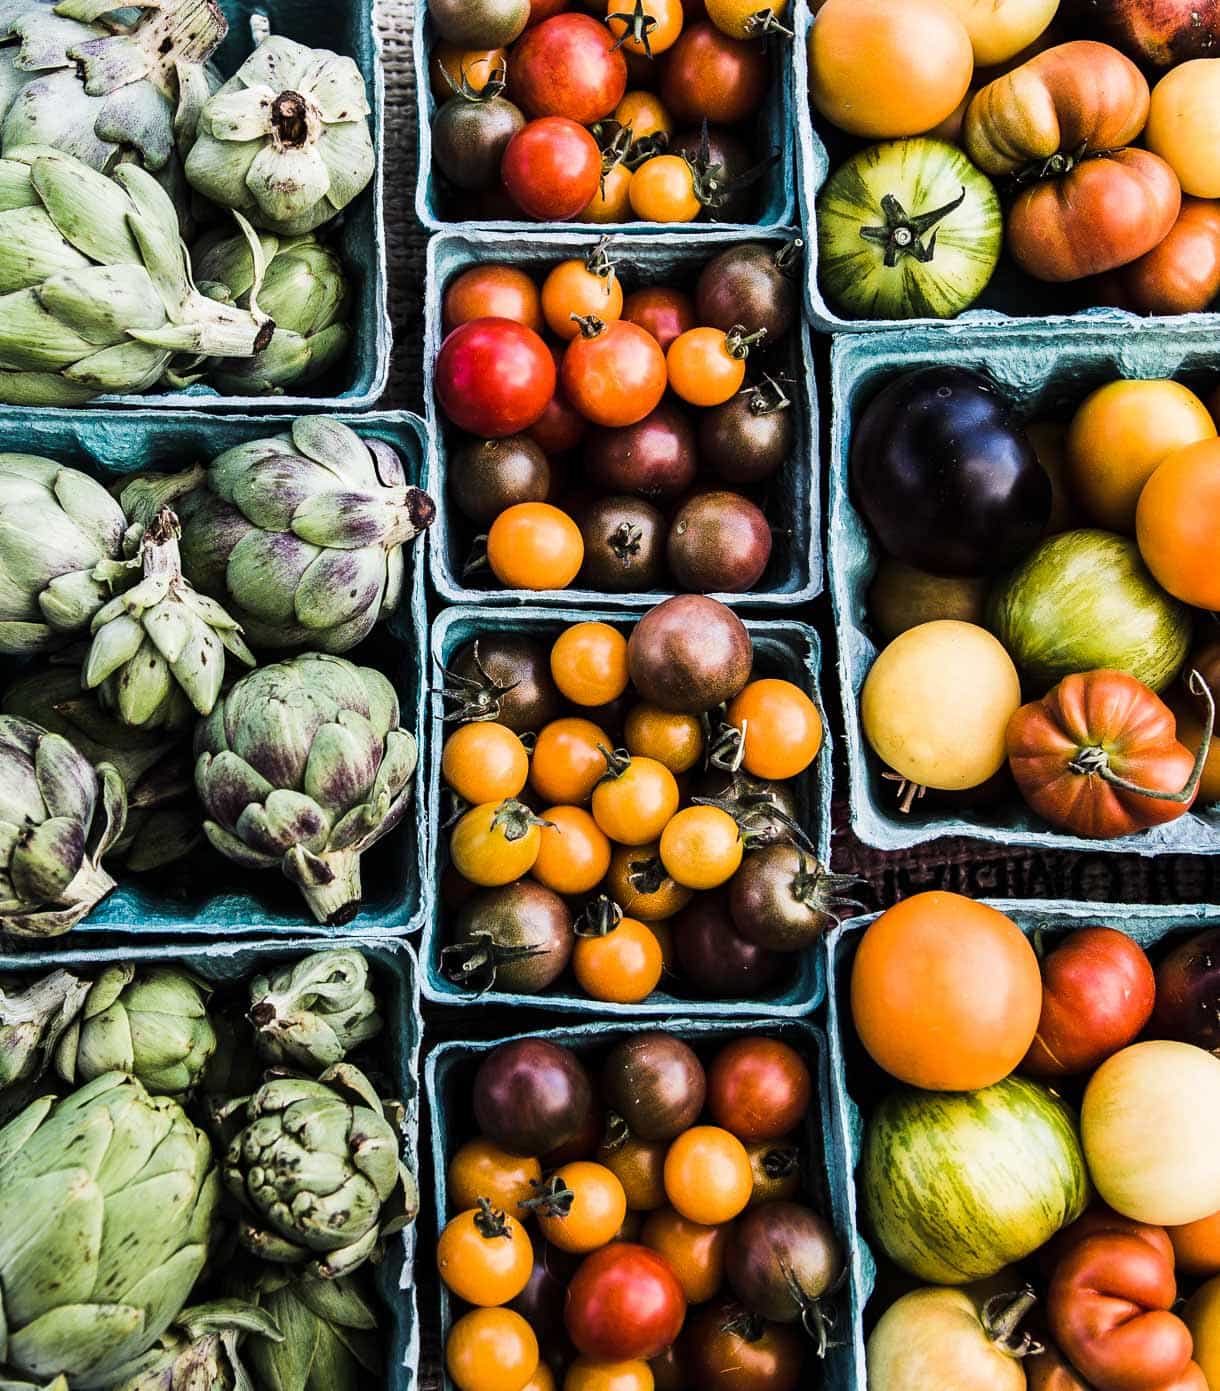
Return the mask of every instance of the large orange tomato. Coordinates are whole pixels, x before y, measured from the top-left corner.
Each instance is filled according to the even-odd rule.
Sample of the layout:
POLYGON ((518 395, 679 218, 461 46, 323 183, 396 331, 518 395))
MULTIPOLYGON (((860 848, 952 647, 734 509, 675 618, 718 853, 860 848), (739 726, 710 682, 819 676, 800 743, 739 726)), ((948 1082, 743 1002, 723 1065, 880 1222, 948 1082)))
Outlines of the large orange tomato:
POLYGON ((1220 609, 1220 439, 1208 439, 1176 452, 1158 467, 1141 492, 1136 515, 1136 533, 1141 555, 1156 580, 1166 591, 1187 603, 1208 610, 1220 609))
POLYGON ((981 1089, 1002 1080, 1018 1065, 1034 1039, 1041 1014, 1042 986, 1037 956, 1017 925, 996 909, 953 893, 927 892, 901 902, 877 918, 864 933, 852 967, 851 1012, 861 1042, 879 1065, 902 1081, 927 1089, 952 1091, 981 1089))
POLYGON ((1144 138, 1148 146, 1170 164, 1186 193, 1202 198, 1220 198, 1220 161, 1216 153, 1220 140, 1220 58, 1202 58, 1180 64, 1162 78, 1153 92, 1144 138))
POLYGON ((953 112, 967 92, 975 63, 969 34, 962 21, 938 0, 826 0, 809 34, 810 95, 821 114, 845 131, 868 138, 889 138, 920 134, 938 125, 953 112))

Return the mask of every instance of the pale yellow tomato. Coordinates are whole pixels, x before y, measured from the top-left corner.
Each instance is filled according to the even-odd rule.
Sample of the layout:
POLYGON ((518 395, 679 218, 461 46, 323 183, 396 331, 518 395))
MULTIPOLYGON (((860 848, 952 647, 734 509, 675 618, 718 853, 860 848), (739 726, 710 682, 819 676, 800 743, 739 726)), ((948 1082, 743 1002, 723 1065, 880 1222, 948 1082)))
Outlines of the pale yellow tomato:
POLYGON ((1192 60, 1170 70, 1153 89, 1149 117, 1144 133, 1145 145, 1169 163, 1187 194, 1208 199, 1220 198, 1220 58, 1192 60))

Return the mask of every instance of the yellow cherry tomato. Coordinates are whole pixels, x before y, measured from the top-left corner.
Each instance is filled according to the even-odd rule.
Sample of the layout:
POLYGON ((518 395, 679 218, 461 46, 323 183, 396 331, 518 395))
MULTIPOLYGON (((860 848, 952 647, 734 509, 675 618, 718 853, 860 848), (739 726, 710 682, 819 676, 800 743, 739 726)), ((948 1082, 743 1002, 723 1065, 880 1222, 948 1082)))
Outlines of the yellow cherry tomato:
POLYGON ((1171 69, 1153 89, 1148 120, 1144 132, 1144 144, 1169 163, 1186 194, 1205 199, 1220 199, 1220 58, 1200 58, 1183 63, 1171 69))
POLYGON ((808 695, 790 681, 768 678, 750 682, 728 706, 728 723, 742 732, 743 744, 742 766, 754 777, 775 781, 795 777, 809 766, 817 756, 823 742, 823 725, 818 710, 808 695))
POLYGON ((535 1185, 543 1180, 541 1166, 537 1158, 517 1156, 500 1149, 487 1139, 480 1137, 466 1143, 454 1154, 447 1168, 447 1189, 451 1210, 462 1211, 478 1208, 482 1199, 520 1219, 526 1214, 519 1204, 534 1195, 535 1185))
POLYGON ((530 872, 538 856, 541 839, 541 821, 523 804, 513 799, 497 803, 483 803, 464 814, 456 824, 450 840, 450 856, 456 870, 471 883, 484 887, 495 887, 510 883, 530 872))
POLYGON ((594 316, 606 324, 621 318, 623 303, 623 290, 613 263, 599 244, 585 258, 573 258, 559 263, 549 272, 542 286, 541 299, 544 318, 551 332, 564 341, 570 341, 582 332, 575 316, 594 316))
POLYGON ((756 38, 771 32, 791 32, 783 28, 783 18, 789 0, 706 0, 707 15, 714 25, 729 37, 740 40, 756 38))
POLYGON ((663 764, 652 758, 629 756, 625 759, 611 754, 607 760, 607 772, 594 789, 592 796, 592 814, 598 825, 613 842, 635 846, 655 841, 679 808, 679 791, 673 775, 663 764))
POLYGON ((507 70, 507 56, 505 48, 486 50, 466 50, 441 40, 432 48, 429 66, 430 78, 433 95, 440 104, 461 90, 464 82, 474 94, 482 92, 494 75, 507 70))
POLYGON ((678 336, 669 347, 666 357, 670 388, 682 399, 695 406, 708 407, 719 405, 731 399, 740 389, 744 380, 750 339, 736 326, 728 332, 710 327, 697 327, 678 336))
POLYGON ((518 1220, 484 1201, 480 1206, 460 1213, 446 1225, 439 1238, 437 1250, 438 1271, 446 1286, 461 1299, 476 1306, 493 1307, 505 1304, 516 1298, 527 1285, 533 1266, 533 1251, 529 1236, 518 1220))
POLYGON ((634 1360, 611 1363, 598 1363, 579 1356, 569 1368, 565 1378, 563 1391, 654 1391, 655 1383, 654 1375, 648 1361, 634 1360))
POLYGON ((612 1241, 621 1227, 627 1212, 626 1196, 622 1185, 616 1175, 603 1165, 589 1161, 576 1161, 560 1168, 534 1199, 534 1211, 544 1238, 559 1249, 576 1254, 588 1253, 612 1241))
POLYGON ((674 882, 694 890, 713 889, 728 881, 740 866, 745 848, 737 824, 727 812, 713 806, 692 806, 679 811, 667 824, 660 838, 660 859, 674 882))
POLYGON ((682 0, 607 0, 606 10, 608 26, 626 52, 640 56, 655 57, 672 47, 682 31, 685 16, 682 0))
POLYGON ((589 813, 582 808, 570 806, 554 806, 543 812, 542 819, 549 824, 541 828, 541 842, 538 856, 531 871, 533 878, 556 893, 569 896, 589 893, 602 881, 610 865, 612 844, 589 813))
POLYGON ((566 717, 549 723, 538 733, 530 768, 530 784, 540 797, 555 804, 577 806, 588 802, 598 781, 606 772, 605 751, 613 747, 610 738, 598 725, 586 719, 566 717))
POLYGON ((631 129, 632 144, 659 134, 672 135, 674 130, 673 120, 667 109, 655 93, 642 90, 634 90, 627 93, 617 107, 613 118, 620 126, 631 129))
POLYGON ((691 1221, 669 1207, 650 1214, 643 1226, 640 1242, 664 1257, 682 1286, 688 1303, 697 1304, 711 1299, 719 1290, 723 1282, 725 1250, 730 1230, 726 1225, 708 1226, 691 1221))
POLYGON ((505 726, 494 722, 478 722, 460 726, 446 741, 442 757, 442 774, 448 786, 467 802, 476 805, 486 802, 497 802, 516 797, 525 786, 529 770, 529 758, 521 739, 505 726))
POLYGON ((601 225, 631 221, 631 211, 630 194, 633 172, 620 162, 604 172, 599 183, 598 191, 576 219, 580 223, 601 225))
POLYGON ((642 163, 634 172, 629 191, 630 205, 637 218, 646 221, 665 223, 692 222, 699 216, 703 206, 696 194, 693 170, 687 160, 675 155, 656 155, 642 163))
POLYGON ((746 1209, 752 1192, 753 1180, 749 1157, 742 1142, 721 1127, 702 1125, 686 1130, 674 1140, 666 1156, 664 1175, 666 1192, 673 1209, 691 1222, 707 1227, 731 1221, 746 1209))
POLYGON ((704 741, 699 718, 693 715, 670 712, 648 703, 640 703, 627 714, 624 730, 625 745, 630 753, 655 759, 675 774, 686 772, 695 766, 703 753, 704 741))
POLYGON ((487 548, 488 563, 497 580, 507 588, 541 590, 566 588, 579 573, 584 557, 584 544, 580 528, 568 514, 548 503, 529 502, 511 506, 497 516, 488 533, 487 548))
POLYGON ((629 680, 627 638, 610 624, 589 621, 572 625, 561 634, 551 649, 550 662, 552 676, 560 692, 574 704, 589 707, 603 706, 615 700, 626 690, 629 680))
POLYGON ((660 982, 664 964, 660 942, 649 926, 635 919, 624 917, 603 935, 578 935, 572 954, 573 971, 579 984, 592 998, 599 1001, 626 1004, 638 1003, 648 997, 660 982))
POLYGON ((557 1391, 557 1385, 554 1374, 545 1362, 540 1361, 534 1375, 521 1391, 557 1391))
POLYGON ((459 1391, 523 1391, 537 1370, 539 1359, 537 1338, 530 1326, 522 1316, 506 1308, 477 1308, 459 1319, 451 1328, 446 1345, 446 1368, 459 1391))
POLYGON ((605 890, 626 915, 653 924, 672 917, 690 901, 694 891, 672 879, 661 859, 659 841, 639 847, 618 846, 614 849, 605 882, 605 890))

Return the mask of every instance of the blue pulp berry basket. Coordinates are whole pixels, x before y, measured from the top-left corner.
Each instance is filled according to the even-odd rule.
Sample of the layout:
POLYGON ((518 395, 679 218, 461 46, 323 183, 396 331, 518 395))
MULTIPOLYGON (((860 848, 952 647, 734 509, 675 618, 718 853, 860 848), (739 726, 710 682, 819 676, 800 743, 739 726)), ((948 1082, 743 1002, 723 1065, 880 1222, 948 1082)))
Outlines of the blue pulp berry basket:
MULTIPOLYGON (((428 247, 424 393, 438 512, 430 554, 431 578, 437 593, 448 602, 531 604, 543 599, 574 605, 610 605, 626 608, 651 608, 670 592, 605 593, 575 586, 561 591, 527 591, 473 587, 461 574, 475 530, 448 501, 446 478, 449 447, 446 435, 456 433, 445 423, 434 398, 434 365, 443 340, 442 305, 445 286, 462 271, 480 264, 501 263, 523 268, 541 283, 547 271, 565 259, 585 256, 599 241, 599 235, 543 232, 514 241, 490 232, 455 233, 434 237, 428 247)), ((813 598, 822 589, 822 562, 818 400, 809 334, 799 325, 786 337, 786 359, 779 364, 793 382, 785 384, 797 419, 792 458, 768 485, 767 514, 779 525, 768 570, 750 593, 714 596, 734 607, 787 608, 813 598)), ((796 235, 792 232, 714 232, 695 240, 686 235, 615 236, 607 249, 628 291, 651 284, 691 286, 700 269, 720 253, 742 243, 763 243, 778 250, 796 235)))
MULTIPOLYGON (((756 123, 757 154, 760 161, 773 152, 777 158, 758 183, 758 216, 750 225, 701 221, 663 224, 636 221, 603 225, 600 230, 636 233, 653 231, 703 235, 727 228, 782 228, 792 225, 797 210, 797 175, 791 135, 796 123, 794 72, 796 59, 792 42, 780 35, 770 41, 771 77, 768 95, 756 123)), ((430 57, 437 35, 424 0, 415 5, 415 23, 412 37, 418 107, 419 164, 415 203, 417 217, 429 231, 479 227, 495 231, 533 234, 552 232, 574 224, 514 220, 458 220, 445 216, 442 175, 434 169, 431 131, 437 103, 433 95, 429 69, 430 57)))
MULTIPOLYGON (((828 936, 825 943, 828 983, 827 1035, 829 1044, 832 1102, 830 1171, 842 1176, 849 1209, 847 1235, 850 1252, 849 1283, 852 1316, 850 1344, 843 1349, 842 1377, 832 1383, 837 1391, 868 1391, 863 1313, 877 1282, 877 1265, 860 1227, 858 1197, 853 1177, 860 1161, 864 1128, 861 1106, 867 1104, 881 1075, 871 1063, 856 1060, 863 1057, 852 1031, 850 1004, 850 966, 861 935, 878 914, 850 919, 828 936)), ((1011 917, 1028 937, 1036 933, 1052 939, 1084 926, 1103 926, 1122 931, 1150 953, 1167 940, 1220 925, 1220 909, 1210 905, 1155 906, 1032 900, 991 900, 990 905, 1011 917)))
MULTIPOLYGON (((363 857, 366 904, 351 924, 335 929, 315 924, 296 888, 275 872, 251 873, 200 850, 186 866, 207 866, 206 872, 183 878, 172 871, 147 878, 131 875, 72 932, 154 936, 314 933, 341 936, 359 932, 402 933, 417 929, 425 908, 425 867, 431 862, 427 826, 411 816, 363 857)), ((0 415, 0 451, 38 452, 84 470, 107 484, 135 471, 174 471, 204 463, 242 442, 273 436, 291 427, 290 418, 191 414, 144 410, 105 415, 94 411, 46 411, 0 415)), ((394 682, 400 698, 403 722, 420 740, 419 787, 424 777, 426 725, 422 652, 427 625, 423 558, 418 541, 410 554, 403 604, 385 631, 348 655, 355 662, 381 666, 394 682)), ((427 457, 423 421, 404 411, 343 416, 357 433, 389 442, 401 455, 408 481, 427 488, 427 457)), ((0 683, 14 672, 11 660, 0 660, 0 683)))
POLYGON ((878 650, 867 623, 867 591, 879 559, 879 551, 849 492, 849 462, 853 427, 861 409, 886 381, 903 372, 930 365, 956 365, 987 373, 1028 418, 1065 418, 1092 389, 1118 378, 1179 378, 1197 385, 1215 368, 1215 332, 1204 326, 1134 324, 1124 327, 1075 324, 1069 333, 1014 325, 1001 329, 913 329, 885 335, 840 336, 832 348, 833 413, 829 472, 830 591, 839 643, 839 676, 843 701, 852 821, 855 832, 865 843, 884 850, 904 849, 943 836, 965 837, 1002 845, 1098 852, 1220 854, 1220 807, 1199 808, 1170 823, 1139 834, 1108 840, 1091 840, 1055 831, 1021 804, 1019 799, 994 807, 972 807, 954 815, 928 798, 901 815, 892 783, 883 782, 881 763, 868 749, 860 723, 859 693, 878 650))
MULTIPOLYGON (((445 939, 444 910, 437 892, 429 902, 420 945, 424 996, 431 1002, 446 1005, 487 1007, 533 1007, 567 1013, 631 1018, 675 1014, 740 1018, 765 1012, 777 1017, 810 1015, 822 1000, 824 989, 818 951, 795 954, 792 972, 763 997, 729 1001, 679 997, 659 990, 640 1004, 624 1005, 594 1000, 581 993, 566 973, 549 992, 531 995, 497 991, 479 995, 447 979, 439 967, 445 939)), ((439 828, 445 817, 440 758, 445 735, 443 673, 459 649, 479 636, 499 632, 534 636, 548 643, 573 622, 601 621, 628 633, 635 621, 626 615, 594 610, 458 608, 443 611, 432 628, 432 686, 428 754, 428 822, 439 828)), ((823 865, 830 861, 832 748, 819 688, 821 658, 819 638, 813 629, 799 623, 746 620, 761 671, 789 679, 810 693, 822 714, 826 740, 814 766, 797 780, 802 823, 823 865)), ((434 832, 430 880, 436 885, 447 864, 447 836, 434 832)))
MULTIPOLYGON (((165 964, 182 966, 217 989, 229 988, 258 974, 279 969, 308 954, 327 949, 328 944, 314 939, 281 939, 170 946, 130 942, 121 948, 43 951, 6 959, 5 972, 24 985, 24 977, 61 968, 91 978, 109 966, 130 962, 139 965, 165 964)), ((404 1163, 418 1177, 420 1169, 420 1050, 423 1029, 419 1006, 418 967, 410 947, 403 942, 368 935, 342 944, 357 948, 369 960, 385 1023, 385 1031, 378 1043, 385 1048, 387 1080, 406 1111, 401 1128, 404 1163)), ((420 1329, 414 1276, 416 1248, 415 1227, 410 1225, 391 1245, 375 1276, 381 1307, 381 1345, 385 1361, 383 1385, 387 1391, 415 1391, 419 1377, 420 1329)))
MULTIPOLYGON (((476 1134, 470 1103, 472 1082, 478 1066, 497 1045, 535 1036, 599 1062, 622 1038, 659 1028, 685 1041, 707 1061, 720 1045, 755 1033, 786 1042, 804 1056, 814 1078, 817 1096, 808 1114, 801 1138, 803 1188, 801 1199, 828 1217, 844 1244, 853 1240, 854 1223, 850 1170, 844 1167, 834 1147, 835 1118, 831 1108, 827 1041, 821 1029, 806 1021, 765 1017, 724 1020, 672 1018, 642 1022, 592 1023, 480 1041, 441 1043, 425 1056, 425 1098, 431 1120, 431 1152, 434 1189, 434 1209, 439 1227, 454 1215, 447 1200, 447 1163, 460 1145, 476 1134)), ((839 1295, 833 1334, 825 1361, 824 1386, 837 1390, 852 1384, 853 1342, 843 1336, 844 1296, 839 1295)), ((443 1340, 463 1307, 439 1281, 439 1331, 443 1340)), ((852 1323, 859 1321, 852 1306, 852 1323)))

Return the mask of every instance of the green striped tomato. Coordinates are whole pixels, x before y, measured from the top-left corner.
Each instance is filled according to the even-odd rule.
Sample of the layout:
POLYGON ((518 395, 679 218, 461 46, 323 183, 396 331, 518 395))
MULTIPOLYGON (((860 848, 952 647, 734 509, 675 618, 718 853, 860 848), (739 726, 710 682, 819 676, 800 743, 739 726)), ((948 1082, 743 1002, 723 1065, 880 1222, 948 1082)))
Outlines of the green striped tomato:
POLYGON ((1075 1116, 1050 1090, 1028 1079, 1010 1077, 982 1091, 944 1094, 903 1088, 882 1101, 869 1120, 859 1178, 865 1217, 878 1243, 897 1264, 923 1280, 939 1284, 959 1284, 986 1277, 1031 1254, 1082 1213, 1089 1199, 1090 1189, 1075 1116))

